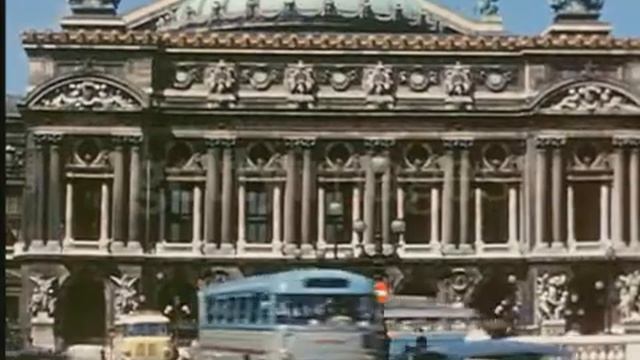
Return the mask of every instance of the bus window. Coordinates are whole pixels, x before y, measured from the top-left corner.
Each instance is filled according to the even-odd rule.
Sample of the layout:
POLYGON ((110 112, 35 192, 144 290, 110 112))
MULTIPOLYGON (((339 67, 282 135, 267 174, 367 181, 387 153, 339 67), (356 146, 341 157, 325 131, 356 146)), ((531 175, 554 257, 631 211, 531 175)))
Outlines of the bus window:
POLYGON ((128 325, 126 329, 126 336, 164 336, 168 334, 167 325, 162 323, 138 323, 136 324, 128 325))
POLYGON ((237 321, 240 323, 246 323, 247 318, 248 314, 247 311, 247 307, 248 299, 245 297, 242 297, 238 298, 238 310, 237 321))
POLYGON ((271 302, 269 298, 269 295, 265 294, 260 294, 259 296, 260 310, 260 320, 262 324, 268 324, 271 322, 270 317, 271 302))
POLYGON ((216 299, 216 304, 215 322, 219 324, 223 323, 225 314, 226 312, 226 307, 225 309, 226 301, 223 299, 216 299))
POLYGON ((249 323, 252 324, 256 324, 258 321, 258 319, 260 311, 260 300, 259 295, 255 294, 250 298, 249 299, 249 323))
POLYGON ((277 310, 277 322, 281 324, 304 324, 325 322, 329 320, 342 319, 353 321, 372 321, 375 308, 374 300, 369 296, 322 295, 280 295, 277 299, 276 312, 277 310))
POLYGON ((227 323, 234 323, 236 320, 236 298, 234 297, 230 297, 232 298, 227 299, 227 303, 226 320, 227 323))
POLYGON ((215 298, 212 296, 208 296, 207 299, 206 318, 208 323, 212 323, 214 322, 215 312, 215 298))

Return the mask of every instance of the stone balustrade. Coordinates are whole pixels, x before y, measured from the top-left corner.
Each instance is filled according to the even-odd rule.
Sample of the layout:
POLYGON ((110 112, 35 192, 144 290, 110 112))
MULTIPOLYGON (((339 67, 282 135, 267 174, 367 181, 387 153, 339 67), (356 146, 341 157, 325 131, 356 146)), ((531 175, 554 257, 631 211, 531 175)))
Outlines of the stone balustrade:
POLYGON ((640 354, 640 335, 568 335, 564 336, 534 336, 518 337, 517 340, 531 342, 559 345, 570 351, 572 355, 571 360, 636 360, 640 354))

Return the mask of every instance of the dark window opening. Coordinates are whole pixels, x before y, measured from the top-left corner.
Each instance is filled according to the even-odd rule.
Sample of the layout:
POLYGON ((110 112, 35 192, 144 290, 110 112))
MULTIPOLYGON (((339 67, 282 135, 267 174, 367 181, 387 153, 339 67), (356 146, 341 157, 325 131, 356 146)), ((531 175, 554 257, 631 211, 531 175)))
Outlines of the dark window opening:
POLYGON ((353 184, 335 184, 325 192, 325 235, 327 243, 340 244, 347 244, 351 242, 352 226, 352 194, 353 184))
POLYGON ((166 241, 171 242, 191 242, 193 229, 193 186, 190 184, 173 184, 167 191, 166 227, 166 241))
POLYGON ((246 241, 253 243, 269 243, 271 239, 272 209, 272 199, 270 195, 270 187, 264 183, 253 183, 247 185, 246 200, 246 241))
POLYGON ((74 216, 73 227, 73 238, 79 240, 98 240, 100 236, 101 204, 101 190, 103 181, 96 179, 79 179, 74 181, 73 186, 73 212, 74 216))
MULTIPOLYGON (((504 184, 482 184, 482 238, 485 243, 506 243, 508 239, 509 221, 509 217, 508 186, 504 184)), ((516 213, 511 216, 516 216, 516 213)))
POLYGON ((404 199, 404 218, 406 226, 406 231, 404 235, 406 244, 424 244, 429 243, 431 226, 431 198, 430 187, 426 185, 414 185, 406 189, 404 199))
POLYGON ((595 241, 599 239, 600 235, 600 184, 584 182, 585 183, 576 183, 572 184, 574 196, 573 204, 569 204, 574 208, 574 219, 575 237, 577 241, 595 241))

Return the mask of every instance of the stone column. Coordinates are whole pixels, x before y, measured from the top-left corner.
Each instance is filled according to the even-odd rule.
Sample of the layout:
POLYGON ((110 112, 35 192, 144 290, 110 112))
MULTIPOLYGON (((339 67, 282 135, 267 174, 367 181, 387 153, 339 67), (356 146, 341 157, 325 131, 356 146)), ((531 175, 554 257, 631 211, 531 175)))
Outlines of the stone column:
POLYGON ((140 236, 140 206, 139 206, 141 186, 140 161, 140 147, 142 143, 142 136, 133 136, 129 138, 130 150, 129 195, 129 210, 128 233, 128 241, 127 246, 139 248, 141 239, 140 236))
POLYGON ((482 251, 484 243, 483 242, 483 233, 482 235, 483 230, 482 223, 483 219, 482 206, 482 201, 483 193, 482 189, 480 187, 476 188, 474 193, 475 217, 475 224, 474 228, 475 232, 475 245, 476 251, 482 251))
POLYGON ((286 181, 284 199, 284 229, 283 244, 285 251, 296 246, 296 230, 297 220, 299 213, 296 208, 296 201, 298 189, 297 154, 297 151, 300 146, 297 139, 288 139, 284 142, 287 148, 286 167, 286 181))
POLYGON ((73 221, 73 186, 71 182, 67 182, 66 187, 65 213, 65 232, 64 241, 73 241, 73 230, 72 230, 74 222, 73 221))
POLYGON ((612 241, 615 247, 624 247, 625 219, 625 211, 624 207, 625 201, 625 168, 625 150, 628 138, 620 137, 613 137, 614 155, 614 174, 612 194, 612 241))
POLYGON ((454 203, 455 159, 455 152, 454 151, 455 145, 454 141, 449 140, 445 140, 444 144, 445 148, 444 167, 444 179, 442 199, 442 234, 441 245, 444 247, 448 247, 452 246, 454 227, 454 203))
POLYGON ((127 141, 127 137, 116 137, 114 140, 114 147, 113 160, 114 174, 112 194, 113 198, 112 213, 112 238, 114 242, 120 242, 124 241, 124 232, 125 230, 123 226, 124 214, 124 163, 123 144, 127 141))
POLYGON ((548 143, 547 138, 536 138, 536 169, 535 192, 535 247, 538 248, 548 247, 548 241, 546 237, 547 223, 547 218, 546 214, 547 208, 547 166, 547 151, 548 143))
POLYGON ((518 208, 518 188, 514 185, 509 187, 508 199, 509 207, 509 243, 513 250, 518 247, 518 227, 519 223, 518 218, 519 213, 518 208))
POLYGON ((459 187, 460 201, 459 205, 460 231, 460 249, 464 251, 470 251, 471 247, 469 239, 469 208, 471 175, 471 167, 469 150, 473 144, 472 140, 468 140, 458 140, 457 145, 460 150, 460 178, 459 187))
POLYGON ((282 243, 282 233, 281 229, 282 221, 282 211, 281 207, 282 199, 282 188, 281 184, 275 184, 273 188, 272 199, 273 197, 272 208, 272 241, 273 251, 277 253, 281 252, 283 244, 282 243))
POLYGON ((630 151, 629 177, 630 189, 630 200, 629 204, 630 208, 629 210, 630 216, 630 246, 636 249, 640 248, 640 138, 634 138, 632 144, 630 151))
POLYGON ((101 186, 101 193, 100 230, 99 245, 102 250, 106 250, 108 246, 109 242, 109 192, 108 183, 103 182, 101 186))
POLYGON ((567 208, 567 219, 566 223, 567 229, 567 241, 568 247, 570 251, 574 251, 576 247, 575 226, 575 215, 574 206, 575 202, 574 195, 574 189, 572 185, 568 185, 567 188, 567 200, 566 204, 567 208))
POLYGON ((602 184, 600 190, 600 206, 601 210, 600 217, 600 243, 604 245, 608 243, 610 231, 609 229, 610 221, 610 200, 609 189, 610 189, 608 184, 602 184))
POLYGON ((391 169, 389 155, 388 151, 385 151, 383 156, 385 156, 388 160, 389 165, 384 171, 382 175, 381 184, 381 222, 382 238, 384 246, 387 247, 390 243, 390 239, 391 235, 390 226, 392 220, 391 217, 391 169))
POLYGON ((216 226, 218 213, 217 212, 217 205, 220 195, 219 151, 217 139, 210 139, 206 141, 207 148, 206 161, 206 181, 205 198, 204 221, 204 239, 205 243, 217 242, 219 234, 218 230, 216 226))
POLYGON ((552 139, 552 208, 552 247, 563 247, 563 223, 565 202, 564 199, 564 182, 563 159, 563 150, 566 140, 558 137, 552 139))
POLYGON ((192 244, 195 252, 199 249, 202 244, 201 241, 202 217, 202 190, 200 185, 195 185, 193 191, 193 207, 192 214, 193 212, 192 235, 192 244))
POLYGON ((33 233, 33 240, 38 242, 42 242, 46 240, 44 231, 45 223, 45 207, 46 201, 45 196, 46 192, 45 177, 45 157, 44 153, 47 141, 47 135, 43 134, 34 134, 35 150, 35 172, 34 176, 36 180, 36 205, 35 230, 33 233))
POLYGON ((303 154, 302 190, 301 203, 301 236, 302 250, 303 254, 310 254, 312 249, 311 242, 311 204, 313 195, 312 192, 312 149, 315 145, 315 139, 306 139, 302 142, 303 154))
POLYGON ((429 243, 430 246, 439 247, 440 243, 440 208, 439 204, 440 200, 440 190, 435 186, 433 186, 430 191, 431 191, 430 203, 431 217, 431 225, 429 243))
MULTIPOLYGON (((376 187, 375 174, 371 165, 371 160, 373 155, 373 151, 368 151, 364 158, 365 174, 364 203, 364 220, 366 227, 363 236, 363 244, 366 248, 373 244, 373 237, 375 229, 375 211, 376 187)), ((321 202, 321 199, 317 200, 321 202)))
POLYGON ((60 143, 62 139, 62 135, 54 134, 50 134, 48 138, 49 144, 49 178, 48 201, 48 211, 47 215, 48 223, 48 240, 53 240, 61 241, 62 234, 61 231, 61 197, 63 193, 63 189, 61 187, 60 155, 59 150, 60 143))
MULTIPOLYGON (((233 197, 233 154, 235 147, 235 139, 218 139, 219 143, 223 148, 222 190, 221 228, 221 250, 231 250, 233 246, 231 243, 233 234, 232 233, 233 226, 232 222, 233 216, 232 218, 233 205, 232 201, 233 197)), ((242 219, 238 219, 238 223, 244 220, 242 219)))

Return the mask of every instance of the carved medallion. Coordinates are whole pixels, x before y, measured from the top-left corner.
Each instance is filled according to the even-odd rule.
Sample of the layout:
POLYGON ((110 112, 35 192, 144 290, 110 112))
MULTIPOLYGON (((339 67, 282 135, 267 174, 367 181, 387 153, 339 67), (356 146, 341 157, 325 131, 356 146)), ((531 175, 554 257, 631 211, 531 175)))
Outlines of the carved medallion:
POLYGON ((257 68, 245 69, 242 71, 242 75, 243 81, 250 84, 252 88, 259 91, 263 91, 267 90, 277 81, 281 78, 281 71, 274 69, 269 69, 266 67, 255 67, 257 68))
POLYGON ((196 81, 198 77, 198 75, 201 71, 197 68, 190 68, 182 66, 178 66, 175 71, 173 83, 173 87, 177 89, 185 90, 190 88, 196 81))
POLYGON ((480 78, 482 81, 483 85, 491 91, 496 93, 504 91, 512 80, 513 78, 513 72, 496 68, 494 69, 485 69, 480 72, 480 78))
POLYGON ((438 83, 438 79, 437 72, 433 71, 428 71, 421 69, 416 69, 409 71, 404 71, 400 73, 400 83, 407 84, 410 89, 415 92, 421 92, 429 89, 429 87, 438 83))

